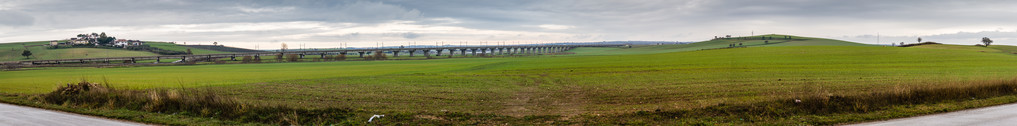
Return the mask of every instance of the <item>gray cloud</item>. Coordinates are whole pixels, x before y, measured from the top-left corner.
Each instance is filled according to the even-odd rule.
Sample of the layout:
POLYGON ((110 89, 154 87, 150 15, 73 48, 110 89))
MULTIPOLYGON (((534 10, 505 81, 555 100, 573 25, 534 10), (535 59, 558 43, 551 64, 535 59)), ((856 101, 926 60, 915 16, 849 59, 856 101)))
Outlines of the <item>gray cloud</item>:
MULTIPOLYGON (((950 0, 808 0, 770 0, 765 2, 745 0, 652 0, 630 1, 606 0, 452 0, 432 1, 410 0, 296 0, 274 1, 250 0, 230 1, 170 0, 136 1, 110 0, 52 0, 12 1, 0 4, 0 15, 24 18, 0 18, 0 26, 25 26, 1 30, 22 32, 2 34, 0 38, 5 40, 37 38, 52 39, 52 34, 62 30, 98 27, 133 27, 138 29, 123 30, 124 34, 163 39, 174 39, 162 36, 179 35, 173 32, 142 33, 145 29, 163 25, 175 25, 231 23, 296 22, 350 23, 351 25, 299 27, 281 23, 280 29, 189 33, 191 40, 258 40, 249 37, 271 37, 283 41, 318 41, 323 42, 385 39, 389 40, 438 41, 462 39, 479 36, 486 38, 505 40, 527 40, 540 38, 546 41, 565 40, 661 40, 692 41, 705 40, 717 35, 745 35, 774 33, 836 38, 871 43, 868 38, 856 36, 880 33, 884 36, 901 36, 901 41, 908 37, 925 36, 930 40, 961 41, 973 36, 998 36, 1000 42, 1007 43, 1014 35, 1007 32, 1017 30, 1016 18, 1017 10, 1010 9, 1017 5, 1017 1, 997 0, 964 1, 950 0), (341 28, 374 26, 381 27, 394 21, 410 21, 419 27, 468 31, 463 33, 450 33, 438 30, 422 31, 401 30, 373 31, 366 29, 362 32, 328 33, 341 28), (537 26, 568 26, 567 29, 548 30, 537 26), (84 6, 66 3, 92 3, 104 6, 84 6), (487 30, 488 35, 473 35, 475 30, 487 30), (997 29, 1004 28, 1001 33, 989 32, 997 29)), ((899 41, 887 37, 886 41, 899 41)), ((185 29, 178 32, 193 32, 185 29)))
POLYGON ((403 38, 410 39, 414 39, 420 37, 421 37, 421 35, 416 33, 410 32, 406 32, 408 33, 403 33, 402 36, 403 38))
POLYGON ((0 10, 0 22, 0 26, 24 27, 34 24, 35 18, 31 16, 22 12, 0 10))

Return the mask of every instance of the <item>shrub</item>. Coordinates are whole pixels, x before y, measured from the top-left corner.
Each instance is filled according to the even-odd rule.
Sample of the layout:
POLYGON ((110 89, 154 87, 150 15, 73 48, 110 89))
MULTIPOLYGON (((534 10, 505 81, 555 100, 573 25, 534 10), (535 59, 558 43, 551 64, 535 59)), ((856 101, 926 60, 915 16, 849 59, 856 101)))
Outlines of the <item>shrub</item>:
POLYGON ((252 60, 252 56, 243 56, 241 62, 244 63, 251 63, 253 59, 252 60))
POLYGON ((15 70, 19 68, 20 68, 20 64, 14 63, 7 63, 3 64, 0 64, 4 70, 15 70))
POLYGON ((375 51, 374 55, 374 59, 377 60, 385 60, 387 59, 387 55, 382 51, 375 51))
POLYGON ((287 57, 287 61, 291 62, 295 62, 299 60, 299 58, 300 58, 298 54, 289 54, 285 57, 287 57))
POLYGON ((346 60, 346 56, 344 54, 340 54, 340 55, 335 56, 335 60, 339 61, 346 60))

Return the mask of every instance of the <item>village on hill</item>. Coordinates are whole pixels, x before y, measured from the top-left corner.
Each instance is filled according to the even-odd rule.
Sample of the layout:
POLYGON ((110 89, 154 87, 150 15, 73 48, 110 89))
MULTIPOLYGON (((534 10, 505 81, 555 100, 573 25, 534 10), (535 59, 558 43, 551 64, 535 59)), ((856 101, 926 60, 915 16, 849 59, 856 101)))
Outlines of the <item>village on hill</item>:
POLYGON ((99 33, 93 33, 88 34, 79 34, 75 37, 74 37, 60 41, 56 40, 52 40, 48 46, 55 48, 59 48, 59 46, 85 46, 89 45, 94 46, 104 46, 121 48, 125 48, 133 46, 139 46, 144 44, 141 40, 118 39, 112 36, 107 36, 105 32, 99 33))

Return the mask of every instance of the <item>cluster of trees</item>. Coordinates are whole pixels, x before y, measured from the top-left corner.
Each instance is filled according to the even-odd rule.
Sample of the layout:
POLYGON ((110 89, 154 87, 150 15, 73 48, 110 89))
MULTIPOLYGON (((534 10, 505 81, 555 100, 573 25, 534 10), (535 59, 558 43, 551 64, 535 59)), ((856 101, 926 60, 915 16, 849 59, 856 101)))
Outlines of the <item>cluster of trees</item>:
POLYGON ((100 45, 111 45, 116 39, 116 37, 108 36, 104 33, 106 32, 102 32, 100 33, 82 34, 78 34, 77 37, 81 38, 88 39, 87 41, 96 43, 100 45), (98 36, 94 38, 88 36, 98 36))
POLYGON ((96 40, 99 45, 112 45, 112 44, 116 39, 116 37, 108 36, 103 32, 102 32, 96 40))

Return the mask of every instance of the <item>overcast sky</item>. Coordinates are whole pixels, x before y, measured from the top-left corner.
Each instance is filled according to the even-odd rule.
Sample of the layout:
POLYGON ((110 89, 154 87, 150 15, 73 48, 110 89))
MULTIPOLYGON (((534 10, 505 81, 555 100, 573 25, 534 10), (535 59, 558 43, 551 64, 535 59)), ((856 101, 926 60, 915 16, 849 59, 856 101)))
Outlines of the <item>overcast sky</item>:
POLYGON ((881 43, 896 42, 914 42, 915 38, 946 43, 972 45, 978 43, 981 37, 990 37, 998 44, 1017 45, 1017 0, 913 0, 909 1, 869 0, 768 0, 764 2, 744 0, 446 0, 436 1, 414 0, 386 0, 382 1, 362 0, 341 1, 336 0, 222 1, 185 0, 0 0, 0 42, 9 42, 66 39, 80 33, 103 32, 120 38, 159 41, 187 42, 191 44, 218 42, 230 46, 265 49, 276 48, 282 43, 288 43, 291 48, 303 44, 314 47, 331 48, 338 47, 340 42, 348 42, 350 46, 372 47, 383 41, 386 46, 403 45, 414 42, 421 45, 433 45, 437 42, 458 43, 465 41, 473 44, 505 42, 510 44, 540 42, 638 40, 671 41, 700 41, 723 35, 746 36, 753 34, 787 34, 838 39, 866 43, 876 43, 877 33, 881 43))

